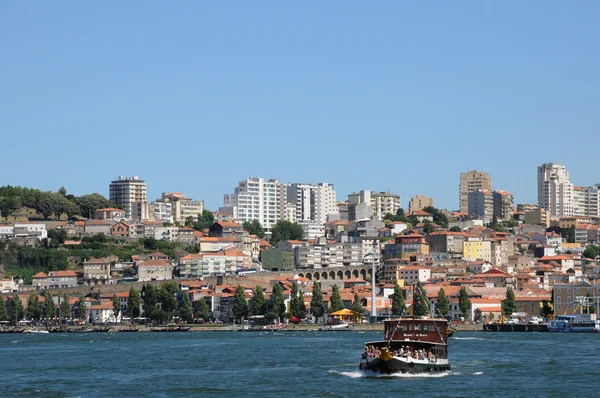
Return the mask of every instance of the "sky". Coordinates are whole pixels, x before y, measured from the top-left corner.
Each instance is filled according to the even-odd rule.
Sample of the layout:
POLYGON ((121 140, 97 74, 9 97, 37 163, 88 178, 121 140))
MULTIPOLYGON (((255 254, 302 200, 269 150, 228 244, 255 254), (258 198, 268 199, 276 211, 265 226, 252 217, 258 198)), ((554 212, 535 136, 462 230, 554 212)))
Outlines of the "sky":
POLYGON ((180 191, 215 211, 241 180, 251 176, 277 179, 281 182, 334 183, 339 201, 349 193, 365 189, 401 194, 403 207, 417 193, 435 198, 435 207, 457 209, 459 173, 474 169, 491 173, 493 188, 513 192, 516 203, 537 203, 536 167, 549 161, 564 164, 576 186, 600 183, 597 155, 600 144, 600 101, 599 2, 500 1, 468 2, 384 1, 371 4, 355 1, 309 2, 243 1, 219 2, 179 1, 28 2, 0 1, 0 139, 2 165, 0 185, 17 185, 55 191, 62 186, 75 195, 97 192, 107 196, 109 183, 119 175, 139 176, 147 182, 149 200, 157 199, 162 192, 180 191))

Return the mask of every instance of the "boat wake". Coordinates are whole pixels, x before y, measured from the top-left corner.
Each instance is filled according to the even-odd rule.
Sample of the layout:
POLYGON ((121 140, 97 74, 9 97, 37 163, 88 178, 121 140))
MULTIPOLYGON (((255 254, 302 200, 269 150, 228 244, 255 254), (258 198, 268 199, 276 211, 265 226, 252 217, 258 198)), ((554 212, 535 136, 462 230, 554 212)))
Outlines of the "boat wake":
POLYGON ((484 338, 474 337, 454 337, 451 339, 456 340, 485 340, 484 338))
POLYGON ((481 371, 477 371, 479 372, 474 372, 473 375, 481 375, 484 373, 481 371))
POLYGON ((449 376, 450 372, 429 373, 411 374, 405 373, 383 374, 377 372, 363 371, 355 371, 349 372, 330 370, 329 374, 339 375, 351 378, 437 378, 449 376))

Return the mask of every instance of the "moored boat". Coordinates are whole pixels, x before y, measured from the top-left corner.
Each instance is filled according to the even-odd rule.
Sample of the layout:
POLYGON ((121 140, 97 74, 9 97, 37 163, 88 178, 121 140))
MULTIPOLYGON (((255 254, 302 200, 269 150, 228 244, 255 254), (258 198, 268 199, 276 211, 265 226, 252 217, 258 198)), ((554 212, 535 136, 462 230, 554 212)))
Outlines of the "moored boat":
POLYGON ((420 317, 422 318, 405 318, 384 321, 384 337, 382 341, 367 342, 360 364, 359 369, 389 374, 394 373, 409 373, 413 374, 420 373, 449 371, 451 367, 448 360, 447 337, 447 321, 442 318, 420 317))
POLYGON ((586 333, 600 332, 600 320, 598 320, 596 314, 573 314, 571 315, 559 315, 554 319, 550 320, 547 324, 548 331, 551 332, 586 333))
POLYGON ((95 331, 93 330, 95 329, 82 327, 80 328, 67 329, 67 333, 90 333, 95 331))

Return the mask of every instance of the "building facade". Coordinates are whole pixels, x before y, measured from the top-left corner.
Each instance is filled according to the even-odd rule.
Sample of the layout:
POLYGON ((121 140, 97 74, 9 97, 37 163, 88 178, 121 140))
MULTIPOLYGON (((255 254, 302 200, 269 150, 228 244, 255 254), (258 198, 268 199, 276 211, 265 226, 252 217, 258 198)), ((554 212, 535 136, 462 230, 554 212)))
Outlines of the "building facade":
POLYGON ((434 207, 434 202, 433 198, 428 198, 422 195, 418 195, 410 199, 409 206, 409 212, 412 212, 422 210, 426 207, 434 207))
POLYGON ((573 189, 573 185, 570 181, 569 175, 565 166, 555 163, 546 163, 538 167, 538 202, 540 206, 548 210, 552 218, 570 217, 574 215, 573 189))
POLYGON ((382 221, 387 213, 396 214, 401 205, 401 200, 400 195, 389 193, 391 192, 379 192, 368 190, 362 190, 357 193, 348 194, 348 206, 349 220, 353 221, 357 219, 368 218, 373 217, 382 221))
POLYGON ((245 180, 240 182, 234 194, 224 194, 224 206, 218 210, 231 215, 233 219, 242 222, 258 220, 264 229, 269 230, 273 227, 278 220, 283 218, 283 212, 286 204, 285 200, 282 196, 285 192, 285 185, 280 184, 277 180, 271 179, 266 181, 262 178, 254 177, 250 177, 245 180))
POLYGON ((465 173, 460 173, 459 194, 459 204, 460 212, 468 212, 468 197, 471 192, 482 189, 492 191, 492 183, 490 175, 488 173, 472 170, 465 173))
POLYGON ((507 191, 495 190, 493 193, 493 212, 499 220, 512 220, 514 215, 513 204, 513 195, 507 191))
POLYGON ((494 206, 493 195, 491 190, 480 189, 470 192, 468 196, 468 214, 473 217, 482 218, 488 221, 492 219, 494 212, 494 206))
POLYGON ((124 176, 119 176, 116 180, 112 181, 109 186, 109 198, 111 202, 125 211, 125 218, 131 218, 133 214, 133 204, 137 202, 145 202, 147 199, 147 190, 146 183, 137 176, 128 177, 124 176))
POLYGON ((287 202, 296 208, 295 215, 296 221, 300 223, 307 222, 314 222, 320 224, 327 222, 328 216, 334 214, 338 214, 336 196, 336 192, 332 184, 324 183, 320 183, 316 185, 310 184, 295 183, 287 185, 287 202))

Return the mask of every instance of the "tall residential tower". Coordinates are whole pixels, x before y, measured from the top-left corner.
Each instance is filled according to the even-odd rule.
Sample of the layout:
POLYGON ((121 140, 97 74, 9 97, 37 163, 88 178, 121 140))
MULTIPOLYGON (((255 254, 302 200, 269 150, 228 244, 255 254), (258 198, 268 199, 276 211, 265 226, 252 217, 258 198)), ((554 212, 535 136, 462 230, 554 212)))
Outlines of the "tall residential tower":
POLYGON ((119 176, 116 180, 112 181, 109 186, 109 198, 111 202, 125 211, 125 218, 132 218, 132 208, 134 203, 139 202, 146 202, 146 194, 147 190, 146 183, 137 176, 128 177, 124 176, 119 176))
POLYGON ((546 163, 538 167, 538 200, 540 207, 545 208, 553 218, 569 217, 574 215, 573 185, 570 180, 569 174, 564 166, 556 163, 546 163))
POLYGON ((460 173, 459 198, 459 206, 460 212, 469 212, 469 203, 468 198, 470 193, 479 190, 485 190, 492 191, 492 183, 490 175, 488 173, 472 170, 465 173, 460 173))

